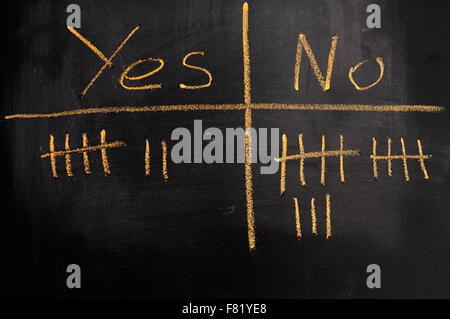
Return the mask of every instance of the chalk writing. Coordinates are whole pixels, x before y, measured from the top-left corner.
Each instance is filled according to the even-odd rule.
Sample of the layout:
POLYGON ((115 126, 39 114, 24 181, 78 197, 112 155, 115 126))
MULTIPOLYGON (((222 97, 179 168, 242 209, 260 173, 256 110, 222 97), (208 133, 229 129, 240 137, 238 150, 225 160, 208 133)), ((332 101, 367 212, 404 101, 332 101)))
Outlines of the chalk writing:
MULTIPOLYGON (((420 112, 435 113, 444 111, 444 107, 428 105, 379 105, 357 104, 296 104, 274 103, 253 103, 251 98, 249 26, 249 6, 245 1, 242 8, 242 33, 244 101, 238 104, 199 104, 177 105, 91 107, 47 113, 22 113, 6 115, 4 119, 39 119, 101 114, 133 113, 138 112, 219 111, 244 111, 245 131, 245 192, 247 216, 248 245, 251 251, 256 248, 253 194, 252 154, 250 130, 252 126, 252 110, 336 111, 341 112, 420 112)), ((325 186, 326 157, 339 157, 340 182, 345 183, 344 165, 343 158, 347 156, 359 156, 359 150, 345 150, 341 134, 339 150, 326 151, 325 135, 322 136, 321 151, 305 153, 302 133, 298 136, 299 154, 287 156, 287 135, 282 136, 282 157, 278 159, 281 163, 280 194, 285 192, 286 165, 288 160, 300 160, 299 172, 301 185, 305 187, 304 162, 306 158, 321 158, 321 184, 325 186)), ((110 148, 123 147, 126 143, 118 141, 106 144, 106 134, 104 129, 101 133, 101 144, 89 147, 86 133, 82 134, 82 148, 70 149, 70 137, 67 133, 65 137, 64 150, 55 151, 54 137, 50 134, 49 153, 40 156, 44 158, 49 157, 53 176, 57 179, 56 157, 64 156, 67 176, 73 177, 73 171, 71 153, 82 153, 85 174, 91 174, 88 152, 100 150, 105 175, 111 174, 106 150, 110 148)), ((300 33, 298 38, 294 72, 294 90, 299 90, 299 81, 302 51, 306 52, 311 68, 323 91, 329 91, 336 49, 339 37, 333 35, 328 56, 328 62, 325 77, 321 72, 305 34, 300 33)), ((147 78, 162 69, 165 62, 161 59, 148 58, 139 60, 130 65, 121 75, 119 82, 126 89, 136 90, 158 88, 162 84, 151 84, 135 87, 125 85, 124 80, 132 81, 147 78), (140 63, 153 61, 161 64, 155 69, 138 77, 128 75, 132 68, 140 63)), ((392 176, 391 160, 402 159, 405 178, 409 182, 409 174, 407 164, 407 159, 418 159, 425 179, 429 179, 424 160, 431 158, 431 155, 423 155, 421 141, 417 140, 419 155, 407 155, 403 139, 401 139, 402 155, 391 155, 391 140, 388 139, 388 156, 377 156, 376 141, 374 137, 372 158, 374 177, 378 178, 377 161, 387 159, 389 176, 392 176)), ((95 53, 104 63, 82 92, 80 97, 83 97, 107 67, 111 67, 114 58, 139 28, 135 27, 125 38, 109 58, 108 58, 93 44, 72 27, 68 26, 68 30, 95 53)), ((359 86, 353 78, 353 73, 370 60, 365 60, 350 68, 348 78, 356 89, 362 91, 371 88, 380 82, 384 73, 384 63, 382 57, 375 57, 380 69, 378 80, 364 87, 359 86)), ((197 54, 204 55, 201 50, 187 54, 183 59, 183 66, 203 72, 208 76, 208 83, 199 85, 180 84, 181 89, 195 89, 211 86, 212 76, 209 71, 203 68, 191 65, 186 62, 191 55, 197 54)), ((167 162, 167 143, 162 139, 162 174, 164 181, 168 181, 167 162)), ((146 138, 145 143, 144 171, 146 176, 150 175, 150 147, 149 142, 146 138)), ((330 196, 326 196, 327 209, 327 238, 331 237, 331 219, 330 196)), ((313 221, 313 233, 317 233, 314 197, 311 201, 311 217, 313 221)), ((295 198, 296 216, 298 222, 297 237, 301 237, 299 203, 295 198)))
POLYGON ((359 150, 343 150, 343 136, 340 134, 340 150, 335 150, 325 151, 325 135, 322 135, 322 144, 320 152, 311 152, 305 153, 303 143, 303 134, 299 134, 299 154, 291 155, 287 156, 287 139, 286 134, 282 134, 282 158, 276 158, 275 161, 281 162, 280 187, 280 194, 283 194, 285 190, 286 166, 286 161, 300 159, 300 181, 304 187, 306 184, 304 173, 304 160, 308 158, 321 158, 321 184, 325 187, 325 157, 339 157, 340 161, 340 170, 341 182, 345 181, 343 162, 343 156, 360 156, 359 150))
POLYGON ((388 138, 388 156, 383 156, 377 155, 377 142, 375 138, 373 138, 373 153, 370 157, 373 161, 373 174, 375 178, 378 178, 378 170, 377 161, 382 160, 388 160, 388 172, 389 176, 392 176, 391 160, 402 160, 403 164, 405 180, 408 181, 410 180, 407 163, 407 159, 416 159, 418 160, 425 179, 429 179, 428 173, 425 166, 424 159, 429 159, 433 156, 430 154, 425 156, 423 153, 421 141, 418 138, 417 142, 419 154, 414 155, 410 155, 406 154, 405 142, 403 138, 401 138, 402 151, 402 155, 391 155, 391 140, 392 139, 388 138))
POLYGON ((105 58, 107 57, 88 40, 75 30, 74 28, 68 27, 69 32, 70 31, 77 37, 105 62, 105 63, 96 74, 92 79, 85 89, 81 92, 81 97, 83 97, 98 78, 103 72, 107 66, 111 67, 112 65, 111 63, 113 59, 123 47, 126 43, 139 28, 139 25, 133 29, 117 48, 111 56, 110 58, 105 58))
POLYGON ((168 181, 167 162, 167 145, 165 140, 161 140, 162 154, 162 175, 165 183, 166 182, 168 181))
POLYGON ((299 211, 299 207, 298 200, 295 196, 293 199, 294 200, 295 210, 296 228, 297 237, 298 239, 302 238, 301 227, 300 216, 299 211))
POLYGON ((94 146, 87 146, 87 139, 83 133, 83 147, 74 149, 70 149, 69 140, 69 134, 66 134, 65 141, 65 149, 61 151, 55 151, 54 140, 53 135, 50 135, 49 149, 49 153, 41 155, 41 158, 45 158, 50 157, 51 166, 53 177, 57 178, 58 176, 56 168, 56 157, 61 156, 65 156, 66 172, 68 177, 73 177, 71 161, 71 154, 76 153, 83 154, 83 160, 86 174, 90 174, 89 161, 88 157, 87 152, 90 152, 100 150, 101 154, 104 171, 105 175, 111 174, 108 160, 106 150, 110 148, 115 148, 122 147, 126 146, 126 143, 121 141, 117 141, 109 143, 106 143, 106 131, 102 130, 100 134, 101 144, 94 146))
POLYGON ((145 176, 149 176, 150 174, 150 147, 149 140, 147 139, 145 139, 145 159, 144 157, 145 165, 145 176))
POLYGON ((296 61, 295 65, 294 82, 294 89, 298 91, 299 89, 299 78, 301 62, 302 54, 302 49, 304 49, 309 59, 311 67, 323 91, 326 91, 330 89, 330 84, 335 55, 336 48, 338 40, 338 36, 333 36, 329 53, 327 69, 326 78, 324 78, 317 63, 314 55, 307 40, 305 35, 301 32, 298 39, 296 61))
MULTIPOLYGON (((326 194, 326 239, 330 238, 332 234, 331 215, 331 196, 328 194, 326 194)), ((302 238, 299 202, 297 197, 293 197, 294 205, 294 210, 296 231, 296 235, 298 239, 302 238)), ((317 223, 317 216, 316 211, 315 198, 313 197, 310 202, 311 227, 311 231, 313 235, 318 236, 317 223)))

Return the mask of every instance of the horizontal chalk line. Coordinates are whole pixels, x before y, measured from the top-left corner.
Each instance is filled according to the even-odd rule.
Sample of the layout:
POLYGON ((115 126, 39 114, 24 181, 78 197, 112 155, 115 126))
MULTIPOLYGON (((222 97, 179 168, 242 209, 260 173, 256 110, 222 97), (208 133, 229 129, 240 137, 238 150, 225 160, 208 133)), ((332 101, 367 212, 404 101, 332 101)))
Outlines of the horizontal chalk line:
POLYGON ((370 158, 378 160, 400 159, 429 159, 433 156, 431 155, 398 155, 380 156, 376 155, 378 156, 371 155, 370 158))
POLYGON ((292 104, 270 103, 252 103, 250 104, 197 104, 175 105, 145 106, 139 106, 135 107, 129 106, 107 107, 101 107, 77 109, 51 113, 46 113, 14 114, 5 116, 6 120, 15 119, 52 118, 80 115, 118 113, 153 112, 194 111, 231 111, 244 110, 248 108, 255 110, 292 110, 315 111, 347 111, 370 112, 441 112, 446 109, 441 106, 419 105, 372 105, 350 104, 292 104))
POLYGON ((118 142, 107 143, 94 146, 90 146, 74 149, 61 151, 57 151, 48 153, 41 155, 41 158, 44 158, 54 156, 62 156, 67 154, 89 152, 99 150, 112 148, 116 148, 126 146, 125 142, 118 141, 118 142))
POLYGON ((313 158, 326 157, 347 156, 359 156, 360 154, 358 150, 345 150, 343 151, 331 151, 315 152, 292 155, 280 158, 275 158, 275 161, 279 162, 288 161, 286 160, 302 159, 313 158))

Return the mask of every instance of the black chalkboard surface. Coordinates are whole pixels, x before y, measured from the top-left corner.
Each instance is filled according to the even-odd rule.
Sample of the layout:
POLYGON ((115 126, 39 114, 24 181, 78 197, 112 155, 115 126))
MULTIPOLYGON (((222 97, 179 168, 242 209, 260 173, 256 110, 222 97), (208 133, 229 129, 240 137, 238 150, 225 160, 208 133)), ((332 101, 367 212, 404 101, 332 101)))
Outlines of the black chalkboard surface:
POLYGON ((449 1, 376 1, 381 9, 381 28, 369 28, 366 23, 368 1, 313 0, 253 1, 92 1, 78 0, 82 27, 70 29, 66 25, 68 1, 33 1, 9 3, 2 13, 2 138, 1 174, 2 186, 2 293, 11 297, 286 298, 450 297, 449 167, 450 163, 449 107, 449 1), (260 174, 261 163, 250 163, 251 144, 247 138, 245 163, 174 163, 170 153, 176 143, 170 136, 177 127, 194 132, 195 120, 202 120, 202 128, 279 128, 279 167, 275 174, 260 174), (66 282, 68 264, 80 265, 81 288, 68 289, 66 282), (375 264, 381 268, 381 289, 367 287, 367 266, 375 264), (139 90, 123 87, 161 85, 139 90), (179 85, 206 85, 210 86, 188 89, 179 85), (332 60, 332 73, 327 78, 327 65, 332 60), (153 75, 135 79, 161 66, 153 75), (318 78, 312 55, 323 78, 318 78))

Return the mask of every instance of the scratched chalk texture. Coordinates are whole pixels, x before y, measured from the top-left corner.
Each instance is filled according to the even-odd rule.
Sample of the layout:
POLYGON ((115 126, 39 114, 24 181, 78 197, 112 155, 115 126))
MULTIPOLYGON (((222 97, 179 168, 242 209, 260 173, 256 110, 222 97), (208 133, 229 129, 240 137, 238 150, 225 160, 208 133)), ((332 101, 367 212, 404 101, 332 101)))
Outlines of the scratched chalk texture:
POLYGON ((46 1, 13 2, 2 13, 2 29, 1 180, 3 184, 1 217, 2 293, 14 297, 262 297, 285 298, 318 297, 450 297, 449 142, 449 33, 449 1, 291 1, 200 1, 76 1, 81 9, 81 29, 68 30, 66 8, 72 1, 46 1), (176 164, 171 161, 171 132, 179 126, 193 131, 195 119, 202 119, 204 128, 280 128, 280 170, 274 175, 260 175, 260 164, 245 163, 227 164, 176 164), (381 29, 366 28, 366 7, 373 2, 381 6, 381 29), (366 268, 370 264, 381 265, 382 289, 367 289, 366 268), (73 263, 81 266, 81 289, 66 288, 66 266, 73 263), (125 79, 128 86, 161 84, 149 90, 127 90, 120 83, 123 72, 136 61, 154 58, 136 66, 125 79), (213 78, 210 87, 188 90, 179 86, 208 84, 207 72, 182 66, 184 57, 191 52, 204 52, 189 56, 187 63, 208 70, 213 78), (383 77, 375 86, 358 91, 349 79, 349 69, 366 60, 352 75, 361 88, 375 82, 381 75, 377 57, 383 60, 383 77), (164 67, 148 78, 132 79, 157 68, 164 61, 164 67), (327 64, 333 67, 328 79, 327 64), (298 70, 298 91, 294 82, 298 70), (329 78, 329 90, 322 91, 329 78), (317 67, 323 79, 318 81, 317 67))

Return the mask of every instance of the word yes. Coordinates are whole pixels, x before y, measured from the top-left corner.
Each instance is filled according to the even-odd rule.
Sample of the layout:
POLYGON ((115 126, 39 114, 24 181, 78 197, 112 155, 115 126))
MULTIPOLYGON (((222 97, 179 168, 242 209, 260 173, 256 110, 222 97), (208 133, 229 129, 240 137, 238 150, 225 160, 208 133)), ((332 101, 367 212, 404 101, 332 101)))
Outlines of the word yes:
MULTIPOLYGON (((127 90, 144 90, 162 88, 162 83, 154 84, 149 84, 137 86, 133 86, 129 84, 125 84, 125 80, 132 81, 139 81, 150 77, 162 70, 164 66, 164 60, 160 58, 147 57, 136 61, 129 65, 121 75, 119 81, 120 85, 127 90), (151 62, 155 62, 159 64, 156 68, 142 75, 130 76, 129 73, 136 67, 141 64, 151 62)), ((94 52, 104 63, 104 64, 86 87, 81 94, 82 98, 107 67, 112 67, 112 61, 119 52, 133 35, 133 34, 139 30, 139 26, 135 27, 122 42, 117 48, 112 55, 108 58, 92 43, 72 27, 68 26, 68 30, 74 34, 78 38, 94 52)), ((182 83, 179 84, 181 89, 198 89, 208 87, 211 85, 212 79, 212 75, 207 69, 187 63, 187 59, 193 55, 204 55, 204 52, 199 51, 191 52, 185 55, 182 62, 185 67, 203 72, 208 76, 208 82, 200 85, 189 85, 182 83)))

